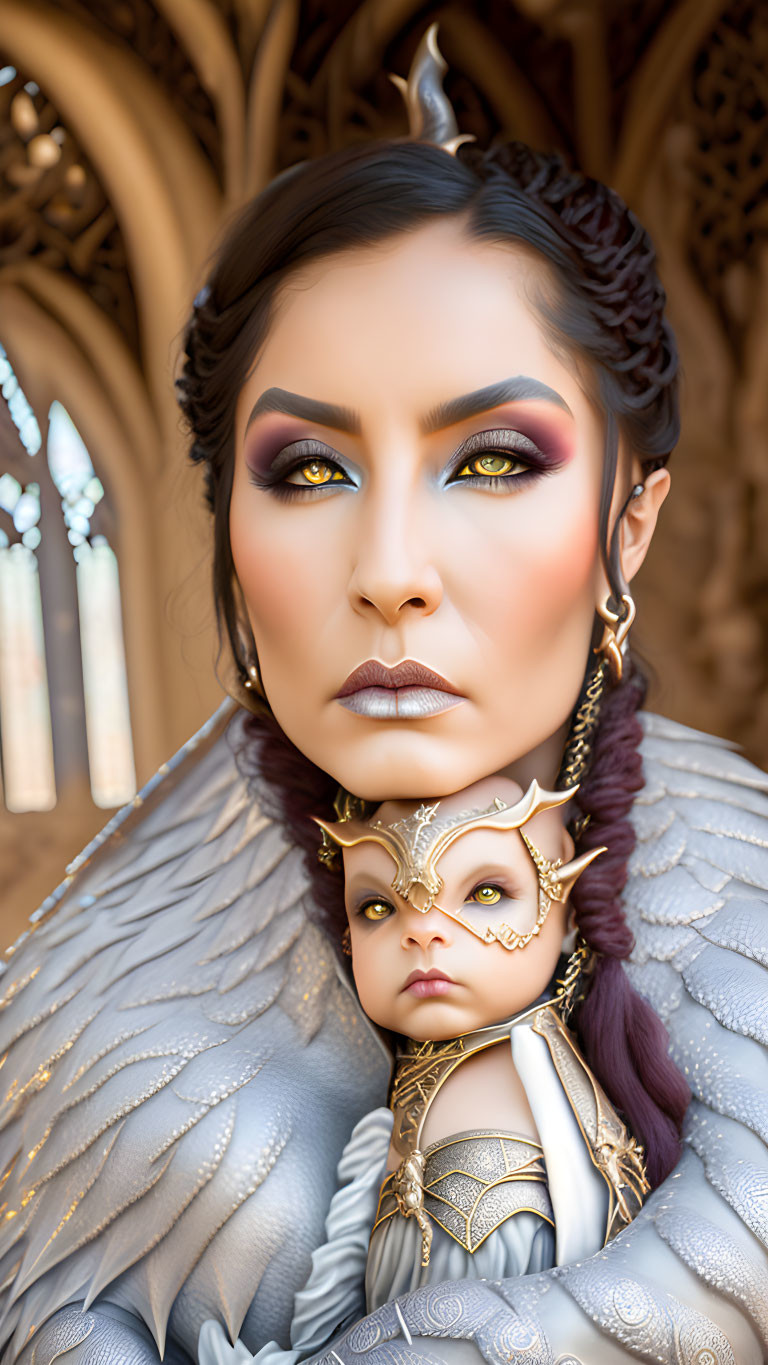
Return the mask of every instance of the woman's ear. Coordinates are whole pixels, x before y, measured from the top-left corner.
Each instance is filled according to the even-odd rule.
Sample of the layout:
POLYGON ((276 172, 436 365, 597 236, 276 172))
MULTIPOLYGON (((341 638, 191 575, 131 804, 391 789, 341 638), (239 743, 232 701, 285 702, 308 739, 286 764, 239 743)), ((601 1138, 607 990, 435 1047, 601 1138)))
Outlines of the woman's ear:
POLYGON ((643 483, 643 492, 630 500, 622 519, 620 530, 620 558, 625 581, 630 582, 643 563, 657 522, 659 511, 670 487, 670 475, 666 469, 659 469, 647 476, 643 483))

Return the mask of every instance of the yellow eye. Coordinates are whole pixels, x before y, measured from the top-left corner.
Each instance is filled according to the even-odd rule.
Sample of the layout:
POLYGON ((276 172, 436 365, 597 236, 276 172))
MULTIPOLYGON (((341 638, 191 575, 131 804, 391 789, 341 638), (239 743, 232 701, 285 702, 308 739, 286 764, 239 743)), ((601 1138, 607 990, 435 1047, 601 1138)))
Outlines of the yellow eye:
POLYGON ((390 903, 385 900, 377 898, 373 898, 364 902, 360 907, 359 913, 370 921, 377 922, 386 919, 394 912, 394 908, 390 903))
POLYGON ((457 472, 459 477, 483 476, 490 477, 498 477, 518 473, 526 468, 523 462, 514 459, 507 455, 488 453, 473 458, 457 472))
POLYGON ((467 899, 467 903, 472 902, 488 906, 497 904, 502 898, 503 894, 501 890, 498 886, 490 884, 484 884, 475 888, 467 899))
POLYGON ((295 469, 287 478, 287 482, 302 484, 309 484, 315 486, 327 484, 334 481, 344 481, 344 476, 340 470, 334 468, 325 462, 318 460, 311 460, 295 469))

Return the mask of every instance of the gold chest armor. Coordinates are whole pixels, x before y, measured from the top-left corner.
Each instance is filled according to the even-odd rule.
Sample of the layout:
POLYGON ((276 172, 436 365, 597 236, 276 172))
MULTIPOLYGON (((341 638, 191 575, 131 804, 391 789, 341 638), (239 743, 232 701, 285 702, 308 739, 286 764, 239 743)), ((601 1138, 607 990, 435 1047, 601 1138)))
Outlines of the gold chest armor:
MULTIPOLYGON (((541 1145, 528 1139, 491 1131, 461 1133, 430 1145, 425 1151, 421 1183, 424 1213, 471 1254, 505 1221, 520 1212, 532 1212, 554 1227, 554 1219, 548 1192, 541 1145)), ((375 1227, 399 1211, 395 1182, 399 1174, 398 1170, 387 1177, 382 1186, 375 1227)))
POLYGON ((402 1164, 383 1181, 375 1227, 396 1213, 415 1219, 422 1233, 422 1265, 429 1265, 433 1221, 471 1253, 508 1218, 526 1209, 554 1225, 541 1146, 527 1138, 505 1133, 475 1131, 453 1135, 421 1151, 420 1140, 428 1110, 448 1077, 472 1054, 509 1040, 512 1026, 530 1018, 532 1030, 545 1040, 562 1087, 575 1115, 592 1160, 608 1186, 609 1198, 605 1242, 635 1217, 649 1188, 641 1149, 628 1132, 580 1054, 572 1036, 553 1004, 538 1004, 512 1019, 445 1042, 409 1042, 397 1059, 390 1100, 394 1114, 393 1143, 402 1164))

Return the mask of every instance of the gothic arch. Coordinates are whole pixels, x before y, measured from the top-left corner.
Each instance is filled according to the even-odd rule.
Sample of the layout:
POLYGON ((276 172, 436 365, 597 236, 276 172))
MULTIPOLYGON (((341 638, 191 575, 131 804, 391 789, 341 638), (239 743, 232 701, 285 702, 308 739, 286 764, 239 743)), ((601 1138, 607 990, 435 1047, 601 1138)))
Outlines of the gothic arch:
POLYGON ((191 289, 221 217, 220 197, 210 169, 160 86, 152 82, 129 50, 115 47, 53 7, 39 8, 22 0, 1 0, 0 29, 6 54, 46 91, 92 163, 111 201, 127 246, 132 284, 136 293, 147 384, 169 437, 175 424, 168 387, 168 344, 185 319, 191 289))
MULTIPOLYGON (((102 363, 91 349, 80 347, 75 330, 18 285, 0 279, 0 314, 3 319, 3 341, 23 388, 37 414, 46 414, 55 399, 63 403, 90 451, 97 473, 108 487, 112 509, 118 529, 116 547, 119 561, 129 689, 132 700, 133 739, 137 768, 146 771, 152 767, 167 728, 159 622, 152 611, 153 587, 159 575, 155 522, 145 494, 153 474, 140 443, 131 439, 131 428, 141 425, 130 420, 125 401, 116 402, 111 391, 120 374, 130 370, 130 359, 123 354, 121 370, 114 363, 114 355, 106 346, 102 363)), ((109 329, 89 300, 79 297, 86 333, 90 322, 93 327, 92 340, 109 329)), ((72 286, 58 279, 59 288, 66 295, 72 286)))

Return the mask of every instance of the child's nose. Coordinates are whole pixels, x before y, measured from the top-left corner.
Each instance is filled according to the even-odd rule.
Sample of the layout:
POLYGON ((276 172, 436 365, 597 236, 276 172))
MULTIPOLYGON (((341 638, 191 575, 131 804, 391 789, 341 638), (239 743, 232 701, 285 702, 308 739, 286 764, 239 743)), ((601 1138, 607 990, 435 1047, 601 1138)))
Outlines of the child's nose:
POLYGON ((434 908, 425 914, 410 909, 404 922, 401 942, 404 948, 420 947, 423 951, 432 946, 447 946, 451 943, 450 922, 442 912, 434 908))

